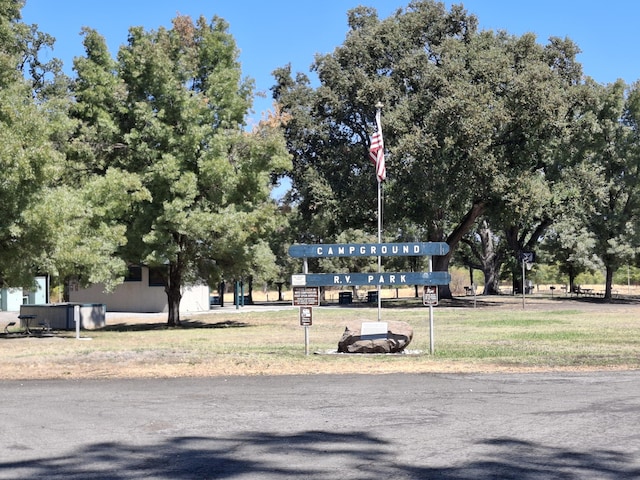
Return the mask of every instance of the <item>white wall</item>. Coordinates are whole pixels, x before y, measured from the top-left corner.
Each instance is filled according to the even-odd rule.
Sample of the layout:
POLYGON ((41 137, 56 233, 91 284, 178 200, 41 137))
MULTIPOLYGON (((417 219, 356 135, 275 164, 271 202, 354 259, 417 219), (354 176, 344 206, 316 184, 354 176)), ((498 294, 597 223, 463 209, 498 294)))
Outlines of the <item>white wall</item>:
POLYGON ((24 300, 24 296, 22 288, 4 288, 0 290, 0 310, 9 311, 20 311, 20 305, 22 305, 24 300))
MULTIPOLYGON (((149 272, 147 267, 142 267, 142 276, 141 281, 127 281, 117 287, 110 293, 105 293, 103 285, 99 284, 93 285, 87 288, 81 288, 74 284, 69 285, 69 301, 73 303, 92 303, 105 304, 107 311, 118 312, 134 312, 149 313, 168 312, 168 306, 167 297, 163 286, 149 286, 149 272)), ((204 311, 209 309, 209 287, 205 285, 198 285, 183 288, 183 294, 180 306, 180 312, 204 311)))

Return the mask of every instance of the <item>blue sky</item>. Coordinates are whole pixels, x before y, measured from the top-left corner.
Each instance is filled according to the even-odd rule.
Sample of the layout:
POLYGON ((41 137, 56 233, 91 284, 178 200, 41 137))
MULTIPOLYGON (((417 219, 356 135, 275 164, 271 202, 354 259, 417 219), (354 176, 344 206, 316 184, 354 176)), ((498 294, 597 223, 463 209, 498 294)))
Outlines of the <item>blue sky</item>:
MULTIPOLYGON (((37 24, 40 30, 56 37, 56 46, 51 55, 63 59, 66 71, 70 74, 74 56, 84 55, 79 32, 84 25, 93 28, 104 36, 115 58, 119 45, 126 43, 128 27, 141 25, 149 30, 169 25, 177 13, 196 17, 203 15, 210 20, 215 14, 226 20, 241 52, 242 74, 256 80, 256 90, 268 94, 273 81, 271 71, 290 62, 294 70, 307 73, 316 53, 329 53, 343 42, 347 31, 346 11, 360 4, 376 8, 381 19, 391 15, 395 10, 408 4, 410 0, 327 0, 311 2, 300 0, 114 0, 105 1, 75 0, 27 0, 22 13, 24 22, 37 24)), ((610 0, 606 2, 590 0, 469 0, 457 2, 445 1, 446 6, 462 2, 468 11, 477 15, 482 29, 505 30, 512 34, 535 33, 540 43, 545 43, 549 36, 571 37, 583 51, 579 57, 585 73, 601 83, 608 83, 620 78, 630 83, 640 79, 640 52, 637 39, 637 23, 640 16, 640 2, 633 0, 610 0)), ((262 112, 270 108, 271 100, 255 98, 255 118, 259 119, 262 112)))

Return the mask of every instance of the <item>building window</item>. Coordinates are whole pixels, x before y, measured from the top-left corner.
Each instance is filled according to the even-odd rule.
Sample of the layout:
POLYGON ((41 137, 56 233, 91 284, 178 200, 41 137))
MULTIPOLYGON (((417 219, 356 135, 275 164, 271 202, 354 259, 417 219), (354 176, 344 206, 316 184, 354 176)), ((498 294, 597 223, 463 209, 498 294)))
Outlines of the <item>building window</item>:
POLYGON ((149 267, 149 286, 160 286, 164 287, 166 284, 166 278, 168 274, 168 267, 149 267))
POLYGON ((141 282, 142 280, 142 268, 139 266, 129 266, 128 269, 127 273, 124 279, 125 282, 141 282))

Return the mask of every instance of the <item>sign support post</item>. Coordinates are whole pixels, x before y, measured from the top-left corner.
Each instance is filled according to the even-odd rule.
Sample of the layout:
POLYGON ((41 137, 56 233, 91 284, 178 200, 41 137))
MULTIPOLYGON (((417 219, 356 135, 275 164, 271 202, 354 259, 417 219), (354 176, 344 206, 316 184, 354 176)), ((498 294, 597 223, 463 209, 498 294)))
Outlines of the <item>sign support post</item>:
MULTIPOLYGON (((429 306, 429 318, 430 340, 430 354, 433 355, 434 353, 434 319, 433 317, 434 313, 433 306, 431 303, 429 306)), ((432 256, 429 256, 428 265, 428 269, 431 274, 432 271, 432 256)))
POLYGON ((535 252, 520 252, 519 258, 522 263, 522 308, 525 309, 526 286, 525 275, 525 266, 530 270, 535 260, 535 252))
POLYGON ((522 308, 525 309, 525 296, 526 298, 525 291, 525 284, 526 286, 525 279, 525 259, 523 255, 522 262, 522 308))

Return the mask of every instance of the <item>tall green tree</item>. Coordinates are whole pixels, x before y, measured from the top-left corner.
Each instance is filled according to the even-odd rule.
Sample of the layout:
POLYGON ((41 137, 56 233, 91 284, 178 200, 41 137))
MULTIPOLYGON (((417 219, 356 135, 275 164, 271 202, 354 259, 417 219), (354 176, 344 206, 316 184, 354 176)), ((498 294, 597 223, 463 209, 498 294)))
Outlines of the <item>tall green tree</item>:
POLYGON ((605 299, 611 299, 613 276, 618 268, 632 261, 640 250, 638 227, 640 216, 640 85, 636 83, 628 88, 621 80, 606 86, 593 86, 597 90, 593 96, 593 112, 596 119, 595 128, 590 133, 585 159, 596 170, 600 171, 603 184, 600 195, 592 195, 586 224, 596 243, 594 250, 605 266, 605 299))
POLYGON ((46 200, 48 193, 59 181, 63 167, 63 156, 59 148, 67 137, 69 127, 66 115, 66 97, 55 98, 52 91, 45 92, 55 79, 57 62, 47 65, 39 62, 38 57, 42 49, 52 46, 52 38, 38 32, 36 25, 27 26, 19 20, 23 2, 12 0, 0 0, 0 170, 2 174, 0 185, 0 281, 7 286, 30 286, 34 275, 44 270, 42 263, 57 235, 56 229, 44 231, 35 211, 46 200))
POLYGON ((476 18, 458 5, 447 11, 442 3, 426 0, 415 1, 383 21, 373 9, 361 7, 348 12, 349 31, 343 44, 329 54, 317 57, 313 67, 321 84, 314 89, 305 75, 293 77, 286 67, 276 72, 275 98, 293 118, 286 129, 288 144, 294 157, 293 188, 302 205, 306 188, 305 175, 311 168, 323 179, 337 201, 336 230, 350 227, 375 228, 375 179, 367 153, 377 101, 383 103, 383 127, 387 156, 385 224, 388 232, 409 220, 427 232, 425 240, 449 242, 450 254, 434 258, 434 270, 447 270, 452 253, 484 212, 510 203, 524 213, 528 197, 538 188, 548 189, 561 159, 557 148, 565 139, 572 120, 572 89, 581 80, 581 69, 575 58, 578 50, 570 40, 552 39, 545 45, 538 44, 534 35, 513 36, 504 32, 478 31, 476 18))
POLYGON ((278 123, 264 121, 252 132, 245 131, 244 117, 251 105, 252 82, 242 78, 237 48, 225 21, 215 16, 210 23, 203 16, 194 23, 188 16, 174 18, 172 28, 149 31, 136 27, 130 29, 128 41, 120 50, 115 64, 109 56, 102 39, 94 32, 88 31, 85 37, 87 56, 76 61, 79 113, 85 122, 81 144, 90 147, 78 153, 78 166, 87 165, 95 172, 115 170, 137 176, 150 198, 134 202, 125 218, 127 244, 120 249, 120 257, 129 262, 162 268, 169 308, 168 324, 178 326, 182 287, 189 283, 242 277, 256 252, 262 252, 258 245, 274 223, 276 207, 269 197, 272 174, 287 168, 290 164, 278 123))

